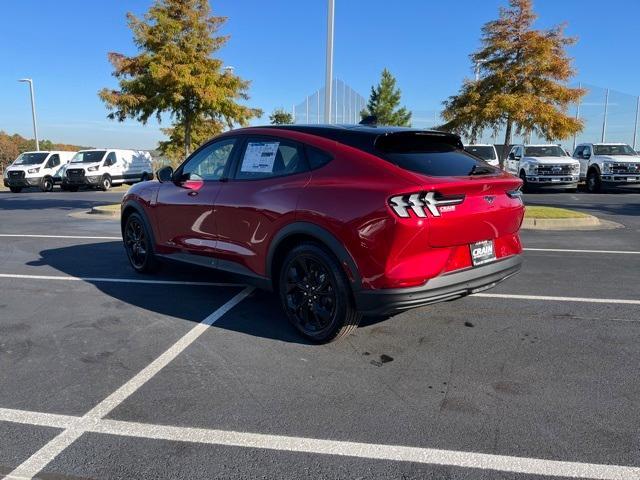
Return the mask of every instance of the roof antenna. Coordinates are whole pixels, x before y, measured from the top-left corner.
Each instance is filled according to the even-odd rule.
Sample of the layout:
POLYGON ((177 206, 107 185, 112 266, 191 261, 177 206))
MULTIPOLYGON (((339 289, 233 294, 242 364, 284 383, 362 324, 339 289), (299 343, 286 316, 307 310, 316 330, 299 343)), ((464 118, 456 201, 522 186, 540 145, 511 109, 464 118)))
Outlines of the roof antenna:
POLYGON ((359 125, 373 126, 377 126, 378 120, 377 116, 375 115, 368 115, 363 118, 359 123, 359 125))

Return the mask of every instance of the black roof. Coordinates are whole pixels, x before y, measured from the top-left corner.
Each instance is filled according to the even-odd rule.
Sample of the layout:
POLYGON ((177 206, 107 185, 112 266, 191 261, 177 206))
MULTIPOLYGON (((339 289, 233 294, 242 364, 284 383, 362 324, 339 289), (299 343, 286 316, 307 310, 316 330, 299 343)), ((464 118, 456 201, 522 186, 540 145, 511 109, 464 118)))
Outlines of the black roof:
POLYGON ((262 128, 280 130, 290 130, 322 137, 360 149, 369 152, 374 152, 374 148, 379 138, 393 135, 394 137, 407 135, 412 136, 417 135, 437 138, 460 148, 462 148, 462 144, 459 136, 454 134, 433 130, 388 126, 357 125, 297 124, 290 125, 274 125, 255 127, 253 128, 262 128))

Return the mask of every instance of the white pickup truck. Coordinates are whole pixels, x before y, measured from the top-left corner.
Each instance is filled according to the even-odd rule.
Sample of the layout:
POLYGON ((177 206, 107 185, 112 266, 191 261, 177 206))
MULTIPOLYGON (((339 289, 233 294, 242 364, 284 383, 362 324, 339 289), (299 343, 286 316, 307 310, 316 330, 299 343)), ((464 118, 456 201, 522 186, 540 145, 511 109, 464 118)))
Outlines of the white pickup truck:
POLYGON ((575 150, 573 156, 580 164, 580 174, 581 180, 585 180, 588 191, 594 193, 599 191, 604 187, 620 185, 636 184, 640 183, 640 155, 627 144, 619 143, 584 143, 578 145, 575 150))
POLYGON ((24 152, 18 156, 14 162, 6 168, 3 177, 3 182, 5 186, 10 188, 11 192, 16 193, 21 192, 23 188, 34 187, 38 187, 44 192, 52 191, 55 184, 60 184, 64 175, 65 168, 70 160, 74 156, 75 152, 60 151, 34 151, 32 152, 24 152))
POLYGON ((520 177, 524 181, 523 190, 545 186, 576 190, 579 181, 580 163, 567 154, 562 147, 552 144, 539 145, 527 144, 513 145, 505 162, 505 170, 520 177))

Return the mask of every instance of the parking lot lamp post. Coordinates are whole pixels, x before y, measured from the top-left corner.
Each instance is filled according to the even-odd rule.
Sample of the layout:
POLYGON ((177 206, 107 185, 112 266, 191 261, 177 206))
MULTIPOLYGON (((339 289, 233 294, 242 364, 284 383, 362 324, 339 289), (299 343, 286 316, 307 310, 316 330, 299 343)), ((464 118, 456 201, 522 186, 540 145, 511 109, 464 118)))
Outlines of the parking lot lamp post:
POLYGON ((607 117, 608 111, 609 93, 609 89, 606 89, 605 99, 604 110, 603 124, 602 128, 601 141, 602 142, 604 143, 606 139, 607 117))
POLYGON ((29 83, 30 91, 31 104, 34 135, 36 147, 36 151, 39 151, 39 143, 37 130, 37 126, 35 106, 34 93, 33 84, 33 80, 29 78, 19 79, 19 82, 29 83))
MULTIPOLYGON (((579 121, 580 115, 580 110, 581 100, 578 100, 578 102, 576 106, 576 112, 575 119, 579 121)), ((573 150, 574 152, 576 147, 577 141, 577 134, 574 134, 573 141, 573 150)), ((582 84, 580 83, 579 82, 578 87, 578 88, 582 88, 582 84)))
POLYGON ((328 0, 327 31, 326 60, 325 92, 324 111, 324 122, 328 124, 331 123, 332 97, 333 69, 333 51, 334 29, 334 12, 335 0, 328 0))
POLYGON ((640 96, 637 97, 636 111, 634 127, 633 142, 633 147, 634 151, 636 149, 637 139, 637 133, 638 125, 640 110, 640 96))

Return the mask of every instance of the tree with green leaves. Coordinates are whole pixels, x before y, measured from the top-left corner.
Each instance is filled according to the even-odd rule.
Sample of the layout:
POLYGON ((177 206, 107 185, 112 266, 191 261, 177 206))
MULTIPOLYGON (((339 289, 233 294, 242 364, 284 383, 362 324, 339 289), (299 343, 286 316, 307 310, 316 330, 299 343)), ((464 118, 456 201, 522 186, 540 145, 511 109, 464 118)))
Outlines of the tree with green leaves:
POLYGON ((376 116, 378 125, 403 126, 410 126, 412 113, 404 107, 400 107, 401 93, 400 89, 396 85, 396 79, 386 68, 382 71, 380 83, 376 86, 372 86, 370 95, 366 109, 361 112, 361 116, 363 119, 369 116, 376 116))
POLYGON ((210 128, 209 132, 214 134, 220 125, 231 129, 235 124, 246 125, 251 118, 261 115, 261 111, 238 103, 248 99, 249 82, 238 77, 229 69, 222 69, 223 62, 213 56, 230 38, 216 34, 227 18, 212 16, 208 0, 156 0, 141 20, 129 12, 127 16, 139 54, 130 57, 120 53, 109 53, 108 58, 114 68, 113 75, 118 79, 119 89, 103 89, 98 93, 110 111, 108 117, 120 121, 133 117, 144 124, 154 114, 160 123, 163 113, 172 116, 175 133, 165 145, 175 147, 180 137, 185 155, 189 154, 195 139, 193 134, 210 128))
POLYGON ((537 30, 532 27, 538 15, 533 12, 531 0, 509 0, 509 7, 500 9, 499 18, 484 25, 482 29, 481 48, 469 57, 479 73, 478 80, 466 80, 458 93, 445 101, 442 116, 447 123, 441 128, 461 134, 473 140, 477 138, 486 127, 496 132, 505 126, 505 145, 511 145, 512 134, 527 135, 534 133, 551 141, 569 138, 583 129, 583 122, 568 114, 568 107, 582 98, 586 91, 580 88, 571 88, 566 83, 576 74, 565 48, 575 43, 577 39, 564 36, 565 25, 560 25, 547 30, 537 30))
POLYGON ((293 124, 294 120, 293 115, 289 112, 286 111, 282 108, 281 108, 273 111, 273 112, 269 117, 271 124, 276 125, 293 124))

